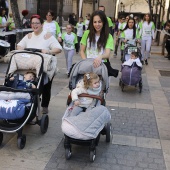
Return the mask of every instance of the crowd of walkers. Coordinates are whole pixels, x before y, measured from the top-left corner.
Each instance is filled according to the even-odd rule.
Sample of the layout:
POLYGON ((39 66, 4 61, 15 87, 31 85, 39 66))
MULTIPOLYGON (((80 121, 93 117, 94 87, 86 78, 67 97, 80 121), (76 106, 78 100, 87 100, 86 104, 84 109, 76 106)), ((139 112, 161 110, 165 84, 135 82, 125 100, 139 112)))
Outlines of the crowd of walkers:
MULTIPOLYGON (((66 61, 66 74, 69 76, 71 68, 73 63, 73 59, 75 52, 79 53, 82 59, 89 58, 94 58, 93 64, 95 68, 100 66, 101 62, 105 63, 111 75, 113 70, 110 65, 109 59, 111 51, 115 50, 114 51, 114 57, 116 57, 118 53, 119 44, 121 53, 120 56, 121 61, 124 54, 125 44, 131 40, 135 40, 133 45, 141 44, 141 55, 142 53, 141 62, 143 64, 148 65, 148 59, 150 55, 152 41, 154 41, 155 35, 155 25, 151 18, 150 14, 145 14, 142 20, 137 16, 130 15, 126 16, 121 16, 117 19, 105 16, 105 7, 100 5, 98 9, 91 14, 86 14, 85 19, 82 17, 77 18, 77 17, 74 13, 70 14, 68 19, 68 23, 66 27, 66 31, 62 33, 59 25, 54 15, 54 12, 50 10, 46 12, 46 18, 45 22, 39 15, 33 15, 30 20, 27 18, 28 14, 28 10, 23 10, 22 13, 23 17, 22 20, 22 24, 23 28, 32 28, 33 32, 28 34, 17 44, 17 48, 15 48, 15 44, 14 40, 16 37, 11 35, 8 40, 11 44, 11 50, 17 49, 32 48, 38 48, 42 49, 41 53, 46 53, 51 55, 55 55, 61 52, 62 48, 63 48, 66 61)), ((6 15, 6 11, 4 8, 0 8, 0 32, 5 31, 11 31, 15 29, 15 25, 12 15, 11 13, 7 19, 6 15)), ((48 80, 44 87, 42 102, 43 112, 48 112, 48 107, 50 99, 52 81, 53 79, 48 80)), ((166 32, 166 49, 168 53, 167 58, 170 59, 170 21, 167 21, 164 25, 164 29, 166 32)))

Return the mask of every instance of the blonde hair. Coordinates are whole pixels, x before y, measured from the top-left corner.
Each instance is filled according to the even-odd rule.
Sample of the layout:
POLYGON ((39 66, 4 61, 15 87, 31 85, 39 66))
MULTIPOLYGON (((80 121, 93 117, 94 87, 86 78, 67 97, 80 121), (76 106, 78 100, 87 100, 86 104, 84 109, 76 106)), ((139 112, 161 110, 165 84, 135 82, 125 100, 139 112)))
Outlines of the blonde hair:
POLYGON ((87 88, 88 88, 92 85, 92 81, 100 78, 99 77, 96 73, 89 72, 91 73, 88 73, 84 74, 84 78, 83 79, 84 83, 84 87, 87 88))

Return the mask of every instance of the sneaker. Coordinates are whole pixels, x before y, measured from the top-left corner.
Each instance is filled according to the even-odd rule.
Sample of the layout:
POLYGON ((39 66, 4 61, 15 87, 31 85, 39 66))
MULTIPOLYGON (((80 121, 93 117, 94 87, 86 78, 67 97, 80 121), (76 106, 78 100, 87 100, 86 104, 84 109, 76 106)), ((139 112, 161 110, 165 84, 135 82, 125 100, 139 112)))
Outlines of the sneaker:
POLYGON ((116 52, 115 54, 114 52, 114 56, 117 56, 116 52))
POLYGON ((144 61, 142 59, 141 61, 142 65, 144 65, 144 61))
POLYGON ((42 107, 42 112, 43 114, 47 114, 48 112, 48 107, 42 107))
POLYGON ((148 62, 146 58, 145 60, 145 64, 148 65, 148 62))

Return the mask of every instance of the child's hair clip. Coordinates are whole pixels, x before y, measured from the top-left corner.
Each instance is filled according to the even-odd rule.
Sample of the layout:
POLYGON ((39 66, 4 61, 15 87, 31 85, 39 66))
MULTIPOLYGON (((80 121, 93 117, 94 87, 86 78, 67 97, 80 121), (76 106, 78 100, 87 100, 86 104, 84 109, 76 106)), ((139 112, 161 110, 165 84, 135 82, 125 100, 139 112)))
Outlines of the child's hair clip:
POLYGON ((91 79, 90 78, 90 77, 89 73, 86 74, 87 80, 91 79))

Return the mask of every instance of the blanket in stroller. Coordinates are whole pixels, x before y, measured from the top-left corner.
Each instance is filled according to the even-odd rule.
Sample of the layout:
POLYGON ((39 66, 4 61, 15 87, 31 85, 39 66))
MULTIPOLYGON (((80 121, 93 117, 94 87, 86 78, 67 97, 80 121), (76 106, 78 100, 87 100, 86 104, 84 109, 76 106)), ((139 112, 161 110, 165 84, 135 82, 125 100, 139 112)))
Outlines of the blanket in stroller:
POLYGON ((62 125, 61 125, 63 133, 64 133, 68 136, 75 139, 80 139, 85 140, 92 139, 96 138, 102 129, 104 128, 105 124, 109 122, 111 118, 110 112, 109 112, 107 108, 101 105, 99 105, 85 112, 81 112, 79 115, 75 116, 70 116, 69 118, 69 113, 71 112, 69 106, 65 113, 62 120, 62 125))
POLYGON ((23 117, 25 113, 25 108, 26 104, 27 104, 31 101, 27 99, 21 99, 19 100, 0 100, 0 119, 4 119, 11 120, 19 119, 23 117))
POLYGON ((137 85, 141 79, 142 64, 141 63, 139 59, 133 60, 134 59, 129 59, 129 60, 123 63, 122 66, 122 73, 121 80, 122 80, 124 84, 132 86, 137 85))

